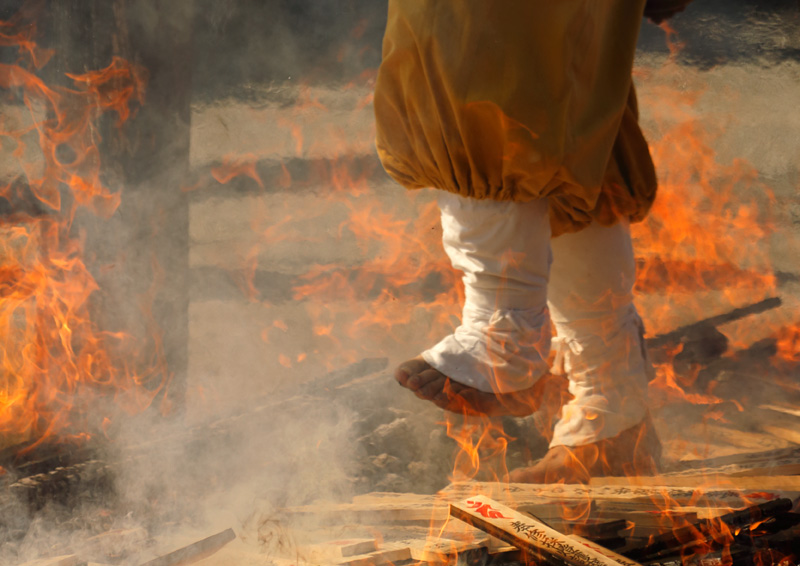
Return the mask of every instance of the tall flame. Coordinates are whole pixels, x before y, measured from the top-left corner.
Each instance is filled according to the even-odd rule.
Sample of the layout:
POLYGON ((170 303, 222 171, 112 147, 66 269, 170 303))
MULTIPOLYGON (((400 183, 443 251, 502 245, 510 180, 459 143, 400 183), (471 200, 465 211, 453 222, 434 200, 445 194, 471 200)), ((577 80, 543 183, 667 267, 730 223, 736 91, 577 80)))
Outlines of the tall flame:
POLYGON ((144 409, 166 385, 166 374, 157 371, 138 373, 129 361, 116 359, 114 349, 129 339, 125 334, 102 331, 90 317, 90 298, 99 288, 84 260, 84 239, 74 221, 76 211, 82 207, 105 219, 115 214, 122 196, 101 181, 100 140, 96 124, 102 113, 115 113, 119 126, 130 117, 134 106, 143 102, 145 81, 143 69, 115 57, 106 69, 68 76, 73 88, 49 87, 35 72, 47 62, 50 54, 34 44, 35 24, 20 16, 0 24, 0 45, 18 48, 17 64, 0 63, 0 83, 6 103, 0 129, 0 142, 13 149, 0 198, 15 212, 0 219, 0 438, 5 445, 26 444, 28 450, 50 438, 79 440, 107 427, 113 410, 101 401, 108 398, 130 413, 144 409))

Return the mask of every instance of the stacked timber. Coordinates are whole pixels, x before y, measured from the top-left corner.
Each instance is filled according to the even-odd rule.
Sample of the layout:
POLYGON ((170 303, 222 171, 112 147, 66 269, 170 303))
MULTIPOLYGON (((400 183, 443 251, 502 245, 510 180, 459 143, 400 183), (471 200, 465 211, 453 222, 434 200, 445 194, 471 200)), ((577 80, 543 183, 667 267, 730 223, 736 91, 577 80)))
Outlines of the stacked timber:
POLYGON ((607 566, 645 564, 700 564, 704 566, 776 563, 791 558, 800 548, 800 514, 793 512, 800 495, 800 477, 717 477, 713 486, 694 477, 694 487, 687 485, 689 476, 660 476, 641 483, 641 478, 602 478, 589 485, 547 485, 468 482, 453 484, 433 495, 373 493, 356 497, 351 503, 322 502, 285 509, 284 524, 291 526, 293 544, 283 556, 275 548, 277 564, 316 565, 334 564, 353 566, 402 562, 502 564, 522 561, 557 566, 607 566), (338 551, 348 532, 361 544, 360 536, 371 532, 375 547, 368 552, 346 556, 338 551))

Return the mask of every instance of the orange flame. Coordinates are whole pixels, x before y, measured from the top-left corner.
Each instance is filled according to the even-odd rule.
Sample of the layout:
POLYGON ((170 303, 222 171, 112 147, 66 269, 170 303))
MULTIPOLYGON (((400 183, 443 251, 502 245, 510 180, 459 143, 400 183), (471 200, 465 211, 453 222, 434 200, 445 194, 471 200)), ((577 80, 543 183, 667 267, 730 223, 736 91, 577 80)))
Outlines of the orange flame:
POLYGON ((20 18, 0 23, 0 45, 17 47, 21 56, 18 64, 0 64, 0 86, 10 101, 7 118, 0 125, 0 138, 14 146, 13 158, 20 171, 12 182, 1 190, 0 197, 14 206, 29 201, 29 193, 49 211, 43 217, 19 214, 5 218, 0 226, 0 394, 0 436, 6 445, 27 443, 29 450, 53 436, 63 440, 83 441, 95 431, 107 431, 113 411, 103 400, 112 398, 120 408, 130 412, 142 411, 167 386, 168 374, 160 366, 137 374, 130 361, 116 359, 114 352, 129 339, 126 335, 99 330, 90 317, 89 301, 99 287, 83 260, 83 240, 74 235, 73 219, 77 208, 85 208, 107 219, 119 206, 121 195, 102 184, 96 121, 103 113, 116 112, 119 125, 129 118, 135 103, 143 102, 144 70, 116 57, 106 69, 70 76, 75 88, 50 88, 33 72, 45 64, 51 53, 38 49, 32 39, 36 29, 20 18))

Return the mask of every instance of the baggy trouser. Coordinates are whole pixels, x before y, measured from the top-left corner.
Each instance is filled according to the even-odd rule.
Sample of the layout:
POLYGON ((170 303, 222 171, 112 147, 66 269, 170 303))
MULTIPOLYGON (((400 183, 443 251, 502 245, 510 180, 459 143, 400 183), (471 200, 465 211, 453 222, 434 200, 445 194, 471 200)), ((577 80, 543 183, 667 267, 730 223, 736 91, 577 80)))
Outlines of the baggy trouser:
POLYGON ((547 361, 551 345, 551 318, 555 332, 556 362, 552 371, 567 373, 572 400, 564 406, 550 445, 579 446, 612 437, 644 420, 649 366, 643 346, 642 325, 632 300, 635 266, 629 229, 625 221, 608 228, 594 224, 578 233, 563 235, 551 241, 547 201, 542 199, 524 203, 470 199, 440 190, 439 197, 444 247, 454 267, 464 273, 465 297, 461 324, 454 332, 421 355, 427 363, 453 380, 486 392, 507 393, 527 389, 550 370, 547 361))

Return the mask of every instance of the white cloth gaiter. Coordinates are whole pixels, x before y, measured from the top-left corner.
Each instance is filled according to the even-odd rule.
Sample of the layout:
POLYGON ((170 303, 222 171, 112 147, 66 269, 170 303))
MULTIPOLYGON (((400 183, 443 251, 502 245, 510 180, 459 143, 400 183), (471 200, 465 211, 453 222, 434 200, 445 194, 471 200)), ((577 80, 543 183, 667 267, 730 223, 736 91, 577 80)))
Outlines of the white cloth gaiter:
POLYGON ((547 282, 550 259, 550 230, 547 201, 538 200, 527 203, 471 199, 440 190, 439 195, 444 248, 454 267, 464 273, 465 297, 461 325, 449 336, 421 355, 435 369, 454 380, 485 392, 506 393, 522 390, 531 386, 550 369, 546 362, 550 345, 550 324, 546 304, 547 282))
POLYGON ((551 241, 547 200, 537 200, 525 203, 471 199, 440 190, 439 195, 444 247, 454 267, 464 272, 465 300, 460 327, 422 355, 426 362, 455 381, 486 392, 508 393, 528 388, 549 370, 547 363, 551 339, 550 312, 556 329, 557 361, 555 371, 563 368, 569 379, 573 400, 564 406, 550 445, 579 446, 612 437, 644 420, 648 366, 642 347, 642 325, 632 301, 635 266, 628 225, 623 222, 609 228, 593 225, 575 234, 563 235, 551 241))
POLYGON ((633 288, 635 281, 635 259, 627 221, 621 221, 609 228, 593 224, 579 232, 560 236, 551 241, 554 260, 551 267, 548 294, 549 305, 557 336, 554 345, 557 351, 553 372, 563 371, 569 379, 569 391, 574 398, 563 407, 560 420, 556 424, 551 445, 578 446, 613 437, 643 421, 647 410, 647 386, 651 369, 643 342, 643 325, 633 302, 633 288))

